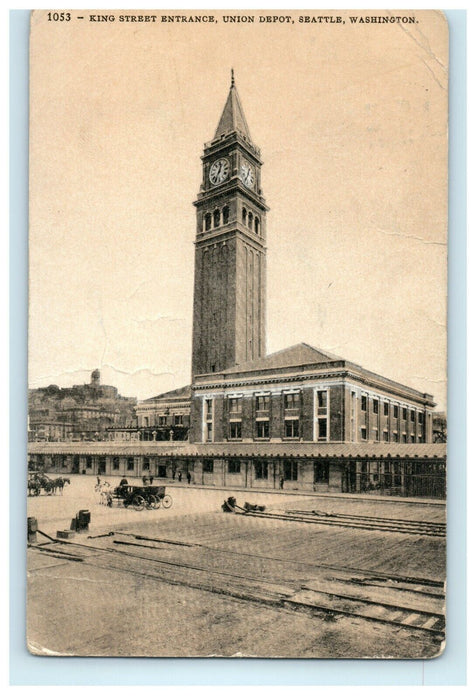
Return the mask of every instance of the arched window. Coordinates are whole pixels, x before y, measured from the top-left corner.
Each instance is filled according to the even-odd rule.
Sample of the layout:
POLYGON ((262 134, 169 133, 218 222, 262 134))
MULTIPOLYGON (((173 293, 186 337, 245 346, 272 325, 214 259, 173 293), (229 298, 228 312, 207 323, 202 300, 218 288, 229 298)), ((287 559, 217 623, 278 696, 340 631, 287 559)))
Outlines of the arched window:
POLYGON ((220 224, 220 212, 218 209, 214 211, 213 216, 213 223, 214 227, 218 227, 220 224))
POLYGON ((208 231, 211 229, 211 214, 209 213, 208 212, 205 216, 205 230, 208 231))
POLYGON ((253 227, 253 216, 252 212, 249 212, 248 217, 248 226, 251 230, 253 227))
POLYGON ((227 206, 225 206, 222 211, 223 220, 223 224, 227 224, 229 220, 229 207, 227 206))
POLYGON ((247 217, 247 212, 245 208, 243 208, 242 211, 242 223, 246 225, 247 217))
POLYGON ((254 228, 255 234, 259 234, 259 223, 260 225, 259 217, 255 217, 254 224, 254 228))

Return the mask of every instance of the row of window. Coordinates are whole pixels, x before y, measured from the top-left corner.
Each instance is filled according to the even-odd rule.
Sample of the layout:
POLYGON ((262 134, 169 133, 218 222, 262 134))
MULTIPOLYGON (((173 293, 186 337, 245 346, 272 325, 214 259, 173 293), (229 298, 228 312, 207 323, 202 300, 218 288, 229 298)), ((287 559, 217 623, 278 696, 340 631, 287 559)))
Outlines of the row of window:
MULTIPOLYGON (((227 204, 221 209, 214 209, 213 213, 207 212, 203 219, 203 230, 208 231, 219 226, 228 224, 230 219, 230 210, 227 204)), ((243 206, 242 213, 242 223, 250 229, 258 236, 260 232, 260 218, 249 211, 243 206)))
MULTIPOLYGON (((283 398, 284 408, 288 410, 299 409, 301 405, 301 392, 295 392, 293 393, 287 393, 283 394, 283 398)), ((265 395, 259 395, 255 396, 255 407, 256 411, 269 411, 270 407, 270 394, 265 395)), ((243 397, 233 397, 228 399, 228 409, 229 413, 242 413, 243 397)), ((323 409, 327 410, 328 392, 324 390, 317 392, 317 402, 318 412, 322 413, 323 409)), ((211 415, 212 409, 212 399, 206 399, 206 411, 207 415, 211 415)))
MULTIPOLYGON (((406 443, 408 442, 413 443, 417 442, 422 444, 423 438, 421 434, 415 436, 415 434, 411 434, 408 436, 404 431, 401 435, 401 442, 406 443)), ((382 442, 389 442, 390 440, 389 430, 382 430, 382 442)), ((368 432, 366 427, 362 425, 361 430, 361 440, 368 440, 368 432)), ((371 433, 371 438, 375 441, 379 441, 379 432, 378 428, 374 428, 371 433)), ((392 441, 395 442, 399 441, 398 431, 392 431, 392 441)))
POLYGON ((228 206, 226 206, 221 209, 215 209, 213 213, 206 213, 203 220, 203 231, 209 231, 212 227, 212 222, 214 228, 227 224, 229 220, 230 211, 228 206))
POLYGON ((260 231, 260 221, 258 216, 254 216, 251 211, 247 211, 244 206, 242 209, 242 223, 250 229, 253 230, 256 235, 259 235, 260 231))
MULTIPOLYGON (((296 460, 283 460, 282 477, 284 481, 297 481, 298 477, 298 464, 296 460)), ((264 460, 253 460, 254 479, 268 479, 270 472, 270 464, 264 460)), ((239 459, 229 459, 227 462, 227 473, 232 474, 240 474, 242 465, 239 459)), ((203 473, 214 473, 214 459, 208 459, 203 461, 203 473)), ((319 475, 321 479, 328 479, 328 466, 323 464, 320 468, 319 475)))
MULTIPOLYGON (((368 407, 368 397, 365 395, 361 395, 361 410, 366 412, 368 407)), ((372 399, 372 410, 375 415, 379 413, 379 399, 372 399)), ((390 411, 390 406, 389 402, 383 402, 383 412, 385 416, 388 416, 390 411)), ((401 414, 402 420, 406 421, 408 416, 408 409, 405 407, 401 407, 401 414)), ((393 417, 398 419, 400 406, 395 404, 393 407, 393 417)), ((416 411, 414 409, 410 409, 410 421, 415 422, 416 411)), ((418 412, 418 423, 423 425, 423 413, 418 412)))
MULTIPOLYGON (((293 439, 300 438, 300 420, 297 418, 284 419, 283 430, 283 438, 293 439)), ((257 439, 270 439, 270 424, 269 420, 257 420, 255 423, 255 432, 254 437, 257 439)), ((235 440, 242 439, 242 420, 233 420, 229 422, 229 440, 235 440)), ((326 417, 322 417, 317 419, 317 439, 323 441, 327 440, 328 434, 328 422, 326 417)), ((207 428, 206 441, 212 441, 213 437, 212 422, 206 424, 207 428)))
MULTIPOLYGON (((144 416, 142 420, 143 420, 143 427, 153 427, 154 424, 162 427, 168 425, 167 419, 171 417, 164 415, 155 418, 155 423, 151 421, 151 420, 148 416, 144 416)), ((182 414, 172 415, 172 420, 174 425, 183 425, 183 420, 184 416, 182 414)))

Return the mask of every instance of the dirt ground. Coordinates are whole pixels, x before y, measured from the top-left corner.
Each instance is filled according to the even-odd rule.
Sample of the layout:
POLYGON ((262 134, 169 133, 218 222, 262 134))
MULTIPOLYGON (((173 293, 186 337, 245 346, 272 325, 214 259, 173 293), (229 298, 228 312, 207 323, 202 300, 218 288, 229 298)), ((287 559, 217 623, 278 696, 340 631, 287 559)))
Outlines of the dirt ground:
MULTIPOLYGON (((313 616, 158 580, 145 568, 117 566, 91 550, 82 563, 47 557, 31 547, 28 553, 28 647, 32 653, 89 656, 238 656, 300 658, 426 658, 439 653, 434 641, 416 632, 386 626, 381 623, 338 616, 313 616)), ((88 509, 91 514, 90 532, 76 536, 74 542, 98 545, 105 539, 87 539, 113 530, 201 544, 194 552, 193 564, 222 566, 224 554, 216 554, 218 548, 226 551, 226 564, 235 572, 251 571, 248 556, 256 555, 253 572, 283 580, 296 566, 285 562, 302 562, 303 567, 318 564, 360 567, 390 573, 444 579, 445 565, 444 539, 276 521, 259 521, 223 513, 220 507, 226 496, 235 495, 239 504, 247 500, 274 509, 296 507, 338 513, 354 513, 439 522, 445 521, 442 505, 328 498, 277 493, 248 493, 167 486, 175 502, 171 510, 141 511, 99 505, 92 477, 73 476, 63 495, 28 498, 28 515, 36 517, 40 529, 55 537, 57 529, 66 529, 77 510, 88 509)), ((173 549, 164 549, 164 556, 173 557, 173 549)))

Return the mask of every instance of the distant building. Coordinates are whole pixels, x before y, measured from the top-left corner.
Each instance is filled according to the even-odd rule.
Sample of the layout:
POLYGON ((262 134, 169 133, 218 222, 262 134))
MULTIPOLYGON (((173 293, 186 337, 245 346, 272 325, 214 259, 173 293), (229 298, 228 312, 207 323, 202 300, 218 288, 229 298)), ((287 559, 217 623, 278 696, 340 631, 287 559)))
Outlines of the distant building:
POLYGON ((91 375, 91 383, 82 385, 76 385, 71 388, 60 388, 54 385, 29 391, 29 441, 61 441, 102 440, 107 439, 107 430, 115 425, 134 426, 137 431, 137 423, 135 411, 136 399, 119 395, 115 387, 100 384, 100 372, 96 369, 91 375))
POLYGON ((445 412, 435 412, 433 415, 433 442, 440 443, 447 443, 447 418, 445 412))
POLYGON ((158 441, 173 440, 177 441, 188 440, 190 424, 191 396, 191 385, 173 390, 141 402, 136 407, 137 418, 141 439, 147 441, 158 441))

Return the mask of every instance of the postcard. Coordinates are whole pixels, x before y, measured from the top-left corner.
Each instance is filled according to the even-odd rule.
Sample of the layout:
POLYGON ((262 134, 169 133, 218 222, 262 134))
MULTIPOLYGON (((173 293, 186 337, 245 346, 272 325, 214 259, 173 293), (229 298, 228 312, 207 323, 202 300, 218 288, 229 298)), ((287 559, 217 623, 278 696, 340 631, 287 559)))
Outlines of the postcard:
POLYGON ((38 10, 31 13, 30 60, 30 156, 27 648, 34 655, 97 657, 234 657, 310 659, 431 659, 444 651, 446 618, 446 401, 448 29, 443 11, 150 10, 38 10))

